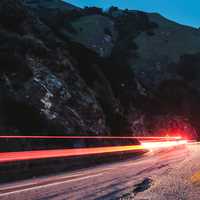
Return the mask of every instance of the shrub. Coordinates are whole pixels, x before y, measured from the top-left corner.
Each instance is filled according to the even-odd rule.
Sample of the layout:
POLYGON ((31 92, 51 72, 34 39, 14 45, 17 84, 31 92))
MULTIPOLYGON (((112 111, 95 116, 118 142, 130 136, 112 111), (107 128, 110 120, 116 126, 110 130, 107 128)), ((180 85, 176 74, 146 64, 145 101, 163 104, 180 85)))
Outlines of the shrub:
POLYGON ((95 7, 85 7, 83 11, 85 15, 92 15, 99 14, 103 14, 103 10, 101 8, 95 7))
POLYGON ((2 0, 0 3, 0 22, 3 26, 5 28, 12 31, 19 32, 20 32, 20 26, 24 21, 27 17, 27 14, 25 9, 21 3, 17 0, 2 0))
POLYGON ((179 63, 177 69, 178 67, 178 72, 185 80, 189 81, 196 80, 198 77, 199 79, 200 72, 199 68, 200 64, 200 54, 196 54, 194 55, 185 55, 181 56, 181 59, 179 63))

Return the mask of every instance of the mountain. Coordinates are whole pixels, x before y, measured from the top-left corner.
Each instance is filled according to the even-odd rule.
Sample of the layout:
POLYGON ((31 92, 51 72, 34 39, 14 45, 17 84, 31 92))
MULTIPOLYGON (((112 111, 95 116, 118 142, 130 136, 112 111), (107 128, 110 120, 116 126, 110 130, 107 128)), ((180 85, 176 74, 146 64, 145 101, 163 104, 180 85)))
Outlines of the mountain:
POLYGON ((67 134, 122 135, 140 135, 189 133, 193 137, 197 136, 199 127, 200 111, 199 103, 200 97, 200 30, 175 23, 156 13, 148 13, 132 10, 121 10, 113 6, 107 11, 94 7, 79 8, 60 0, 1 0, 0 5, 0 42, 1 84, 0 88, 1 96, 0 102, 1 108, 0 130, 8 130, 15 134, 32 134, 37 131, 43 134, 67 134))
POLYGON ((45 9, 56 9, 60 11, 64 11, 65 12, 67 10, 79 9, 79 8, 73 5, 68 3, 61 0, 24 0, 24 4, 25 4, 32 9, 42 9, 40 10, 45 9))

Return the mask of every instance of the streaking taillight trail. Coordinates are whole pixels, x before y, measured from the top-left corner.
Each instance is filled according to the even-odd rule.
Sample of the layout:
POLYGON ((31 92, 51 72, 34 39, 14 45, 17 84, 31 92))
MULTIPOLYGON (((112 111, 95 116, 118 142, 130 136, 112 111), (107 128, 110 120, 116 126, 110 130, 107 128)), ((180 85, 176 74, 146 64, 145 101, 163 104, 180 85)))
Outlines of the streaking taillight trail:
POLYGON ((44 159, 50 158, 69 157, 85 156, 89 155, 100 154, 111 153, 129 151, 135 151, 144 150, 144 147, 140 145, 134 145, 132 146, 128 146, 108 147, 88 148, 67 149, 49 150, 32 151, 18 152, 10 152, 0 153, 0 163, 10 162, 27 160, 44 159))
POLYGON ((154 136, 147 137, 143 136, 136 136, 134 137, 130 136, 126 137, 108 136, 40 136, 36 135, 30 136, 22 135, 24 136, 14 135, 10 135, 6 136, 0 136, 0 139, 130 139, 147 140, 177 140, 182 138, 179 136, 171 136, 173 137, 168 136, 164 137, 154 136))
POLYGON ((0 163, 14 162, 19 161, 54 158, 85 156, 99 154, 103 154, 121 152, 135 152, 156 149, 165 148, 182 145, 187 144, 187 140, 181 139, 180 136, 155 137, 157 136, 147 137, 140 136, 138 137, 112 137, 96 136, 98 137, 92 136, 0 136, 0 139, 110 139, 108 140, 117 139, 121 140, 126 139, 138 139, 141 144, 139 145, 114 146, 102 147, 93 147, 66 149, 44 150, 25 151, 13 152, 0 152, 0 163))

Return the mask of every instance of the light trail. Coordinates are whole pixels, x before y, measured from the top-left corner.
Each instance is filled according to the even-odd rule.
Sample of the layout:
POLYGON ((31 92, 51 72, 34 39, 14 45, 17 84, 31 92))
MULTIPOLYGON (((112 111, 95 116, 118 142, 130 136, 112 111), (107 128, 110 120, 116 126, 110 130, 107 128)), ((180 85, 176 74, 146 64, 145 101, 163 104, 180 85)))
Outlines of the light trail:
POLYGON ((166 148, 176 146, 187 144, 189 142, 186 140, 180 140, 178 141, 167 141, 163 142, 157 141, 159 142, 142 142, 141 144, 145 149, 149 149, 162 148, 166 148))
POLYGON ((126 137, 104 136, 41 136, 37 135, 31 136, 21 136, 15 135, 17 136, 11 135, 7 135, 9 136, 3 135, 5 136, 0 136, 0 139, 130 139, 147 140, 174 140, 181 139, 181 137, 179 136, 167 136, 163 137, 155 136, 146 137, 142 136, 138 136, 134 137, 130 136, 126 137))
POLYGON ((101 154, 118 152, 131 151, 136 151, 145 150, 143 146, 139 145, 135 145, 131 146, 127 146, 107 147, 87 148, 68 149, 52 150, 27 151, 21 152, 10 152, 0 153, 0 163, 14 162, 17 161, 33 160, 40 159, 54 158, 69 157, 83 156, 88 155, 101 154))
POLYGON ((141 136, 137 137, 127 137, 95 136, 0 136, 0 139, 138 139, 141 143, 141 145, 118 146, 102 147, 79 148, 68 149, 46 150, 23 151, 19 152, 0 152, 0 163, 14 162, 19 161, 31 160, 44 159, 52 158, 71 157, 85 156, 87 155, 102 154, 119 152, 123 152, 132 151, 136 152, 154 149, 164 148, 181 145, 187 144, 187 140, 181 140, 180 136, 155 137, 157 136, 145 137, 141 136))

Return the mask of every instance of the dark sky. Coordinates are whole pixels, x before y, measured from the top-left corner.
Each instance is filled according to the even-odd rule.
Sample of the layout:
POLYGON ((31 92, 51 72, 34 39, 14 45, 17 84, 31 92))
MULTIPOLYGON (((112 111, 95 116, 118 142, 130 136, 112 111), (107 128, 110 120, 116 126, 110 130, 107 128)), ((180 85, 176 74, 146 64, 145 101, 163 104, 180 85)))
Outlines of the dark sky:
POLYGON ((126 8, 130 9, 139 10, 150 12, 157 12, 170 19, 182 24, 184 24, 196 27, 200 27, 200 0, 65 0, 65 1, 81 7, 88 6, 96 6, 104 8, 108 8, 112 5, 122 8, 126 8))

